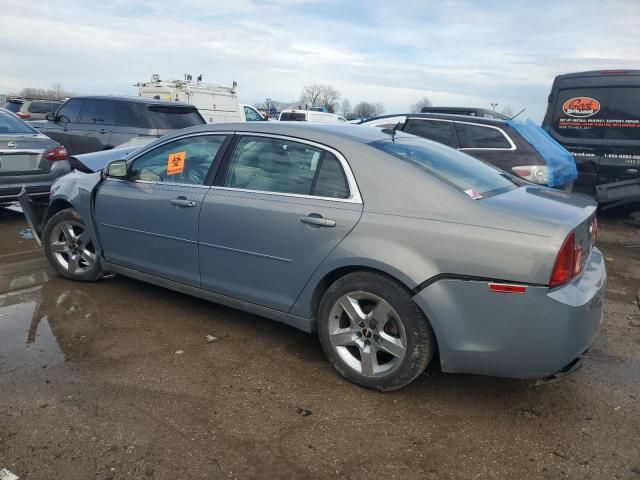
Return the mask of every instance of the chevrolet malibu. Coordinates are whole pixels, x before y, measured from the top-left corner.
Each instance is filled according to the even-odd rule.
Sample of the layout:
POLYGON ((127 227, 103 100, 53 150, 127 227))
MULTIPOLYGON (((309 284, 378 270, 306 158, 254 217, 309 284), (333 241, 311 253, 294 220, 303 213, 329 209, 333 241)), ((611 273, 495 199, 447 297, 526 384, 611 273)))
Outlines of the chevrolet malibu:
POLYGON ((73 163, 81 168, 55 182, 47 210, 38 211, 22 196, 24 212, 42 240, 49 261, 62 277, 79 281, 96 281, 108 273, 120 274, 254 313, 318 335, 327 357, 341 375, 363 387, 390 391, 407 385, 435 361, 446 371, 523 378, 556 377, 575 369, 600 328, 606 272, 602 253, 594 246, 597 228, 592 200, 526 182, 443 145, 400 132, 348 125, 265 123, 256 124, 210 124, 177 131, 133 151, 90 154, 77 157, 73 163))

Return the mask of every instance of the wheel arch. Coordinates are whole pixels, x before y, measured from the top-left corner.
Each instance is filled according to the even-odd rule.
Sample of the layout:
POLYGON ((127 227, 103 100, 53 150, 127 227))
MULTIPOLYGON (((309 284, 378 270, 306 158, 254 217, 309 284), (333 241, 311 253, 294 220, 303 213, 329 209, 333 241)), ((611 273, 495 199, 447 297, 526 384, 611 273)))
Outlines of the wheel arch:
POLYGON ((396 276, 383 269, 362 264, 355 264, 351 265, 347 265, 335 268, 325 274, 316 282, 311 295, 310 304, 310 323, 311 331, 316 331, 317 315, 321 300, 329 287, 339 279, 349 274, 357 272, 367 272, 376 273, 391 279, 405 288, 410 292, 411 290, 407 283, 396 276))

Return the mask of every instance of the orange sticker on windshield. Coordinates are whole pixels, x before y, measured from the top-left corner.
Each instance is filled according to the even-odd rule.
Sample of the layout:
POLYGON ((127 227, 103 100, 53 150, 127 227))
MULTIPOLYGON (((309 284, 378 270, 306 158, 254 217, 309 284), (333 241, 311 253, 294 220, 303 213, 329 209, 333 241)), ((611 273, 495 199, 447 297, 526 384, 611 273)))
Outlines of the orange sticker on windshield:
POLYGON ((167 175, 173 175, 182 173, 184 171, 186 156, 186 151, 182 151, 180 152, 170 153, 168 157, 167 171, 167 175))

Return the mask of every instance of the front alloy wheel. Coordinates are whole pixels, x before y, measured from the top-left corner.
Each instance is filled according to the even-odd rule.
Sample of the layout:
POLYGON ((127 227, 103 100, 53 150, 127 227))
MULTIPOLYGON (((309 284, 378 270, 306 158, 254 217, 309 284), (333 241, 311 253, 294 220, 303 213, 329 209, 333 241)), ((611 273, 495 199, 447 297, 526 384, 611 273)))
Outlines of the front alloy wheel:
POLYGON ((102 277, 102 270, 92 238, 84 222, 76 210, 70 209, 65 209, 52 216, 47 223, 43 233, 43 242, 46 254, 50 262, 59 274, 66 278, 83 281, 93 281, 102 277))

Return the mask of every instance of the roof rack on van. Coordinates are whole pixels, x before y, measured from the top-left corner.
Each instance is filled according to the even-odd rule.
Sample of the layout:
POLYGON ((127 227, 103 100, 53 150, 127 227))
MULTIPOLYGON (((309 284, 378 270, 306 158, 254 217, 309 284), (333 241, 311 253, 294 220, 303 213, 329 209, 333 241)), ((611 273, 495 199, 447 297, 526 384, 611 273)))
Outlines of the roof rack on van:
POLYGON ((202 90, 223 92, 235 94, 238 85, 236 81, 233 81, 231 87, 216 84, 201 82, 202 75, 199 76, 194 84, 189 74, 185 80, 169 79, 171 80, 161 80, 158 74, 154 74, 149 82, 139 82, 133 85, 139 87, 165 87, 185 90, 190 93, 193 90, 202 90))

